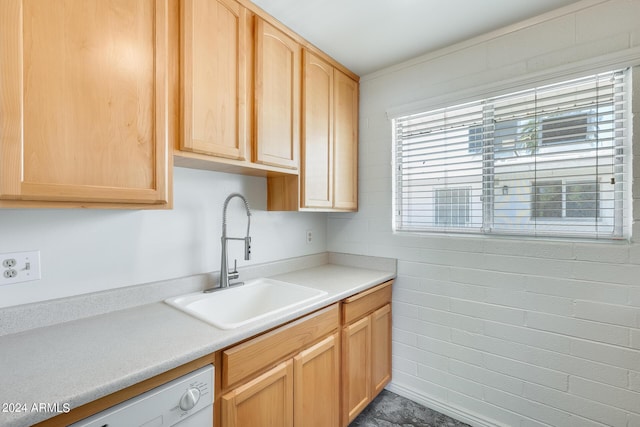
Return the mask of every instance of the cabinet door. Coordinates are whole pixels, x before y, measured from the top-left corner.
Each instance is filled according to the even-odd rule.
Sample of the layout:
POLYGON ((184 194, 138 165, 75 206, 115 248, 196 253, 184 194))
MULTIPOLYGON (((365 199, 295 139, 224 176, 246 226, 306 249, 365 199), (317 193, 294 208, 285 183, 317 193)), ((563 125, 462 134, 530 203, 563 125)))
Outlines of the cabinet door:
POLYGON ((182 3, 182 43, 181 58, 183 133, 179 149, 234 159, 245 160, 248 140, 250 101, 249 91, 250 83, 250 13, 235 0, 187 0, 182 3))
POLYGON ((343 382, 343 392, 342 396, 343 408, 343 425, 350 423, 367 405, 371 399, 371 356, 371 316, 368 316, 343 328, 343 372, 342 376, 343 382))
POLYGON ((373 390, 372 391, 372 397, 375 397, 391 379, 391 305, 388 304, 374 312, 371 316, 371 340, 372 374, 371 378, 373 390))
POLYGON ((303 54, 304 58, 303 67, 303 107, 302 150, 301 187, 302 207, 309 208, 331 208, 333 204, 333 136, 333 67, 316 56, 305 50, 303 54))
POLYGON ((294 426, 299 427, 334 427, 339 425, 339 366, 338 333, 326 338, 320 342, 304 351, 294 358, 294 426))
POLYGON ((169 65, 170 61, 168 0, 126 0, 108 1, 66 0, 63 7, 58 0, 1 0, 0 5, 0 80, 0 199, 129 203, 168 203, 170 164, 168 154, 170 108, 169 65))
POLYGON ((298 169, 300 137, 300 86, 301 76, 300 69, 301 47, 293 39, 263 20, 258 18, 256 22, 256 41, 255 104, 255 146, 254 161, 258 163, 294 169, 298 169))
POLYGON ((358 171, 357 167, 358 159, 358 83, 353 80, 337 69, 334 73, 334 185, 334 208, 346 210, 357 210, 358 196, 358 171))
POLYGON ((222 427, 293 427, 293 362, 290 360, 275 367, 253 380, 241 386, 222 396, 222 427))

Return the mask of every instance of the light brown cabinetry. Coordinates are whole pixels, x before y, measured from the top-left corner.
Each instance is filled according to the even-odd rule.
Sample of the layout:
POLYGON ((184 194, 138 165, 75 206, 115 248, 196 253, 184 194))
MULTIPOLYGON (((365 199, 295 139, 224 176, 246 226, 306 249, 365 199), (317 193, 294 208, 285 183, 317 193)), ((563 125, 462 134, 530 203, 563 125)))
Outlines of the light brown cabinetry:
POLYGON ((372 388, 370 387, 371 379, 371 318, 367 316, 343 328, 343 402, 346 417, 350 423, 368 404, 372 399, 372 388))
POLYGON ((340 71, 334 70, 334 155, 334 198, 333 205, 334 209, 353 211, 357 210, 358 196, 358 172, 357 168, 358 158, 358 83, 340 71))
POLYGON ((333 134, 334 122, 333 117, 334 107, 333 103, 334 67, 305 49, 303 68, 303 111, 302 166, 300 182, 301 208, 333 208, 333 164, 334 142, 333 134))
POLYGON ((173 140, 174 116, 173 58, 172 31, 177 30, 171 10, 177 3, 172 0, 151 0, 106 2, 78 0, 67 0, 62 8, 56 0, 7 0, 0 3, 0 123, 0 197, 2 206, 47 206, 46 202, 76 206, 88 203, 108 203, 112 206, 165 205, 170 202, 171 165, 169 161, 169 142, 173 140))
POLYGON ((371 314, 371 372, 372 396, 376 396, 385 386, 391 379, 391 327, 392 323, 391 316, 391 305, 387 304, 371 314))
POLYGON ((222 352, 222 427, 285 425, 324 427, 347 426, 373 399, 391 379, 391 280, 371 289, 346 299, 341 305, 340 315, 336 304, 222 352), (336 332, 340 324, 342 332, 336 332))
POLYGON ((222 398, 222 425, 229 427, 254 426, 272 426, 293 427, 293 362, 289 360, 273 368, 256 378, 226 394, 222 398))
POLYGON ((302 109, 301 172, 298 183, 291 177, 273 179, 272 185, 280 184, 279 193, 289 193, 286 198, 281 196, 279 210, 357 211, 358 187, 358 83, 319 56, 305 49, 303 55, 302 109), (295 204, 299 193, 299 205, 295 204))
POLYGON ((339 365, 338 334, 333 334, 288 360, 280 364, 254 379, 222 396, 222 415, 223 425, 231 427, 250 426, 261 426, 332 427, 337 425, 339 417, 339 400, 337 399, 339 386, 339 365))
POLYGON ((254 162, 293 169, 298 169, 298 158, 300 139, 300 68, 301 48, 299 44, 284 33, 261 18, 256 19, 255 51, 255 115, 255 139, 254 162))
POLYGON ((250 140, 252 58, 250 54, 252 43, 251 13, 234 0, 186 0, 181 3, 182 24, 181 28, 182 134, 179 146, 180 150, 245 161, 247 155, 247 146, 250 140))
POLYGON ((181 46, 182 138, 174 154, 175 165, 268 177, 268 210, 288 210, 357 211, 358 111, 358 77, 315 48, 247 0, 186 0, 182 5, 181 46))
POLYGON ((334 304, 313 314, 222 352, 222 406, 221 425, 227 427, 292 426, 333 427, 339 423, 339 341, 338 337, 339 315, 338 305, 334 304))
POLYGON ((249 8, 252 4, 228 0, 184 0, 181 9, 181 119, 182 137, 174 152, 175 165, 262 176, 297 175, 299 166, 300 122, 300 45, 291 37, 262 18, 249 8))
POLYGON ((384 387, 391 380, 391 281, 390 281, 369 290, 351 297, 344 301, 343 310, 342 390, 342 425, 347 426, 371 401, 384 387))
POLYGON ((294 358, 294 426, 299 427, 325 427, 336 426, 339 421, 339 393, 339 364, 340 360, 339 343, 339 333, 327 337, 322 341, 303 351, 294 358))

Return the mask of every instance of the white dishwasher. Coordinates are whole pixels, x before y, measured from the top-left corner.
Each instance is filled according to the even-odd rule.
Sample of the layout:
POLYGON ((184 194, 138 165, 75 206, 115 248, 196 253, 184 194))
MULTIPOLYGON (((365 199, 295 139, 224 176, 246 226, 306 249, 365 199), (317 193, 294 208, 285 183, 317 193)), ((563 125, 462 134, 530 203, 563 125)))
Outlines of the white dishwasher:
POLYGON ((171 426, 190 427, 213 427, 214 370, 212 365, 208 365, 103 411, 73 424, 68 427, 167 427, 171 426))

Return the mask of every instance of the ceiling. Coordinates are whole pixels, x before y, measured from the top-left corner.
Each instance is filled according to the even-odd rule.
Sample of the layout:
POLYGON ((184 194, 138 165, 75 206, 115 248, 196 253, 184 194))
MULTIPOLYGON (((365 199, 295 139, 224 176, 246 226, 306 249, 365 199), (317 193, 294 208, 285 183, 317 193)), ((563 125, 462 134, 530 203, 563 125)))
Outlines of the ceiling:
POLYGON ((439 49, 572 3, 578 0, 252 0, 259 6, 319 48, 356 73, 362 76, 422 54, 439 49))

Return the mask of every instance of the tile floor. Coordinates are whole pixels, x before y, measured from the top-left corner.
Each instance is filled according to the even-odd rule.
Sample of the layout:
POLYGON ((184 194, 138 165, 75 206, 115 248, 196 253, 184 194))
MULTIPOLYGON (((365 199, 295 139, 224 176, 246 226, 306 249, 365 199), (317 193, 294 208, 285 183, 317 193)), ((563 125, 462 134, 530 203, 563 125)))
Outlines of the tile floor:
POLYGON ((350 425, 350 427, 460 427, 469 427, 468 425, 425 407, 421 405, 387 390, 383 390, 374 400, 350 425))

